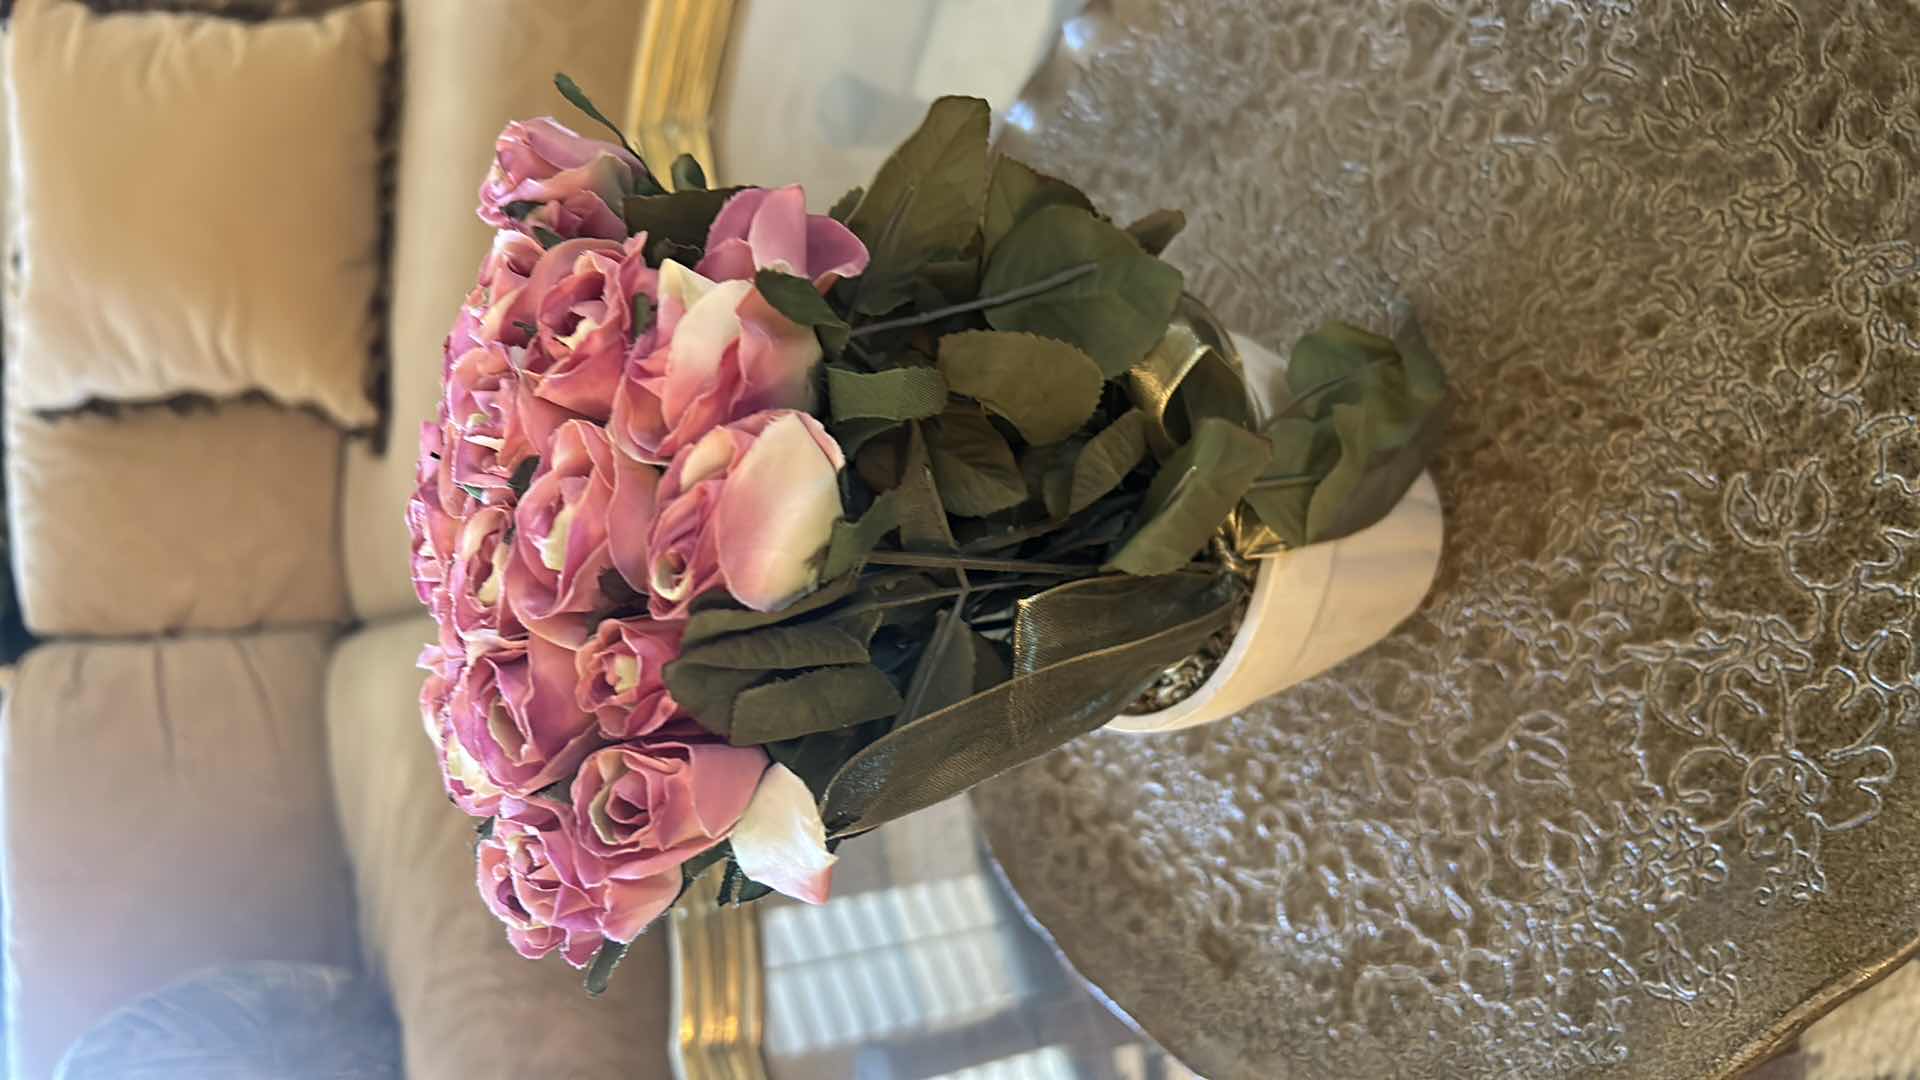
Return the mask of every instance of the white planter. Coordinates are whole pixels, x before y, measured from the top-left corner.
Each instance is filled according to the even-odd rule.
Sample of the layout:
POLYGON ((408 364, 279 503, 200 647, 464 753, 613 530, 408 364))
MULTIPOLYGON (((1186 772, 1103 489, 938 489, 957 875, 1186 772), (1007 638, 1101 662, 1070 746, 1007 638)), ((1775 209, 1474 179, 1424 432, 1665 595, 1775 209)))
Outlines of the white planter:
MULTIPOLYGON (((1419 607, 1436 574, 1443 542, 1443 514, 1431 476, 1423 474, 1392 512, 1376 524, 1344 538, 1262 559, 1246 616, 1221 664, 1193 694, 1170 708, 1153 713, 1120 717, 1106 726, 1113 731, 1147 734, 1188 728, 1232 716, 1261 699, 1318 674, 1380 641, 1419 607)), ((1285 363, 1264 348, 1235 337, 1247 377, 1263 414, 1272 411, 1268 388, 1285 363)))

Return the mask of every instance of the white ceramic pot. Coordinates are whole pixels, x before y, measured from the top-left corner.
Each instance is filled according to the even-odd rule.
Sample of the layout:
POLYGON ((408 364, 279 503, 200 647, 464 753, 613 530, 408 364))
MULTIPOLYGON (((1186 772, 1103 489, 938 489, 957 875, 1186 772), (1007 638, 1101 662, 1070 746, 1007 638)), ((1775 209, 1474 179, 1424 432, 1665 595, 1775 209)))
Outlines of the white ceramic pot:
MULTIPOLYGON (((1232 716, 1261 699, 1318 674, 1380 641, 1419 607, 1436 574, 1443 542, 1443 515, 1432 477, 1423 474, 1391 513, 1374 525, 1341 539, 1275 555, 1261 561, 1246 616, 1221 664, 1193 694, 1170 708, 1149 714, 1123 716, 1107 725, 1112 730, 1144 734, 1184 729, 1232 716)), ((1271 387, 1285 362, 1261 346, 1235 337, 1247 377, 1262 415, 1271 414, 1271 387)))

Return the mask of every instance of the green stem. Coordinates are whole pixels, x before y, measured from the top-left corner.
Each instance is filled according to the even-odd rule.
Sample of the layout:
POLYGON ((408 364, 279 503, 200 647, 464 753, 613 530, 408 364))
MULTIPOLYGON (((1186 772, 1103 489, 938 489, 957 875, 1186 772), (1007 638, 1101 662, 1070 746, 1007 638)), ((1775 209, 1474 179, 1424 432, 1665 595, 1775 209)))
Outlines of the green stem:
POLYGON ((852 331, 851 337, 857 338, 877 333, 927 324, 955 315, 1011 303, 1045 293, 1095 272, 1098 268, 1096 264, 1088 263, 1054 274, 1043 280, 1002 293, 935 310, 862 326, 852 331))
POLYGON ((1301 473, 1256 480, 1250 487, 1248 491, 1262 491, 1283 489, 1314 485, 1322 478, 1315 474, 1301 473))
POLYGON ((1370 362, 1358 369, 1325 381, 1310 388, 1292 399, 1285 410, 1272 419, 1276 420, 1291 418, 1302 405, 1327 392, 1338 388, 1356 379, 1384 361, 1383 359, 1370 362))
POLYGON ((911 568, 1032 574, 1078 577, 1091 576, 1099 572, 1097 567, 1076 564, 1046 563, 1015 559, 987 559, 958 556, 905 552, 878 551, 868 554, 868 564, 911 568))

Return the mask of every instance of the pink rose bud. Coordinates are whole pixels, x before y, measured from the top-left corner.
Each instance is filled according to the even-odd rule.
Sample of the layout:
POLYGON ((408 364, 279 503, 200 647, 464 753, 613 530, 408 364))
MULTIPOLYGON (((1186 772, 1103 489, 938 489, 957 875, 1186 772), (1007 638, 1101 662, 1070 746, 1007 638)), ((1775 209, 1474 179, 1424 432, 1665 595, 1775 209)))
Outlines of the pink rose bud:
POLYGON ((453 734, 491 783, 507 793, 524 796, 572 775, 582 759, 601 743, 592 716, 577 709, 574 693, 574 659, 571 650, 534 636, 520 645, 472 657, 448 702, 453 734))
POLYGON ((705 255, 697 268, 701 274, 718 281, 752 279, 758 270, 772 270, 810 280, 823 294, 840 278, 856 276, 865 271, 870 255, 862 242, 843 224, 826 215, 807 215, 804 192, 798 185, 772 190, 752 187, 731 197, 711 225, 705 255))
POLYGON ((846 462, 839 446, 813 416, 797 411, 764 412, 714 430, 676 456, 659 485, 656 517, 647 547, 652 610, 656 618, 683 618, 693 598, 711 589, 723 587, 739 602, 758 611, 779 611, 818 584, 818 561, 842 512, 837 475, 846 462))
POLYGON ((480 191, 479 217, 492 227, 534 234, 535 228, 547 229, 563 239, 590 237, 625 240, 624 198, 635 190, 644 166, 621 146, 581 136, 549 117, 508 124, 496 142, 496 159, 480 191))
POLYGON ((679 708, 662 680, 664 666, 679 656, 683 624, 636 618, 603 620, 594 635, 576 652, 577 702, 582 710, 596 714, 602 733, 614 741, 648 736, 678 716, 679 708))
POLYGON ((453 734, 451 702, 453 692, 464 674, 464 669, 456 667, 449 671, 437 666, 431 670, 423 685, 421 699, 422 720, 439 756, 444 787, 449 797, 463 812, 476 817, 492 816, 496 812, 503 794, 453 734))
POLYGON ((445 510, 439 492, 440 458, 445 452, 445 432, 440 424, 422 423, 416 492, 407 504, 405 518, 411 539, 411 574, 417 598, 431 607, 435 591, 442 589, 452 559, 460 526, 459 521, 445 510))
POLYGON ((812 793, 803 780, 783 765, 776 764, 767 769, 731 838, 735 860, 746 877, 788 896, 813 904, 825 903, 830 889, 832 868, 837 859, 825 846, 825 829, 812 793))
MULTIPOLYGON (((645 881, 670 872, 677 881, 681 864, 725 838, 745 809, 767 764, 766 754, 757 747, 734 747, 687 724, 684 737, 661 735, 641 743, 611 747, 589 756, 571 787, 581 846, 592 857, 581 860, 581 879, 589 886, 608 884, 618 892, 624 883, 645 881)), ((608 897, 603 930, 611 938, 628 942, 665 909, 608 897)))
POLYGON ((490 911, 506 925, 509 942, 521 956, 536 960, 558 949, 575 968, 584 968, 604 941, 600 928, 602 903, 579 882, 576 848, 565 809, 543 800, 508 799, 502 801, 491 835, 479 844, 476 860, 478 890, 490 911))
POLYGON ((823 354, 815 334, 773 311, 748 280, 713 282, 669 259, 659 274, 659 344, 648 354, 635 353, 617 387, 609 432, 617 447, 637 460, 663 464, 714 428, 769 409, 813 409, 814 371, 823 354))
POLYGON ((547 455, 515 510, 514 557, 509 560, 506 588, 513 611, 528 630, 574 649, 587 639, 589 613, 608 607, 602 578, 614 565, 616 550, 643 561, 658 470, 614 453, 602 428, 583 420, 568 420, 553 434, 547 455), (610 536, 609 513, 617 509, 619 528, 610 536))
POLYGON ((647 266, 642 253, 646 239, 644 233, 622 244, 585 238, 560 244, 543 254, 524 293, 529 321, 538 331, 520 365, 536 394, 576 413, 604 423, 611 414, 614 395, 630 349, 651 350, 654 340, 652 329, 659 274, 647 266))

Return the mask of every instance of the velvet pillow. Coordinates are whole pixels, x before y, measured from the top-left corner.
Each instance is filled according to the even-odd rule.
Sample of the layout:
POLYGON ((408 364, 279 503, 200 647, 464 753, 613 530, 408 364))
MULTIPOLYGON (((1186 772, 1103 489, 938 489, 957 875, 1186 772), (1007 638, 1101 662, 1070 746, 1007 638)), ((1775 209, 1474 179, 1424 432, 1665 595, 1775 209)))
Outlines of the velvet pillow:
POLYGON ((140 401, 193 392, 224 396, 259 390, 285 404, 315 406, 348 428, 370 426, 377 413, 367 389, 380 258, 380 124, 394 20, 389 0, 363 0, 322 16, 251 22, 192 14, 96 14, 75 0, 19 0, 10 22, 8 66, 19 268, 10 315, 17 323, 8 389, 27 410, 60 410, 91 400, 140 401))

